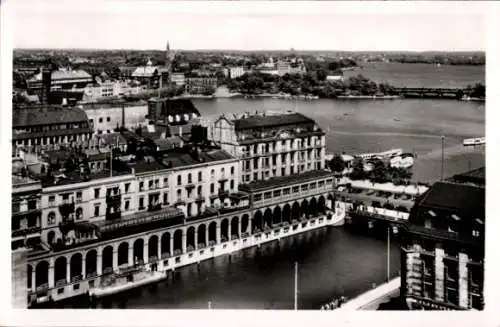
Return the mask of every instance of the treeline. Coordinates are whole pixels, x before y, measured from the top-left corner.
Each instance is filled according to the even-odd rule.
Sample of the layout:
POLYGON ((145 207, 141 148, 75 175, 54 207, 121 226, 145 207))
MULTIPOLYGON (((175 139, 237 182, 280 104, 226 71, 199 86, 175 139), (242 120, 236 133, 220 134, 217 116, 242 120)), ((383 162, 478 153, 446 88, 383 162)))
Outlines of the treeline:
POLYGON ((344 80, 327 81, 326 76, 321 70, 314 72, 310 72, 303 74, 286 74, 281 76, 257 73, 247 73, 238 78, 227 81, 228 88, 234 92, 239 92, 244 94, 283 93, 294 95, 310 94, 322 97, 331 98, 340 95, 364 95, 371 96, 379 94, 392 95, 396 94, 394 87, 386 83, 382 83, 378 84, 361 75, 354 76, 344 80))
POLYGON ((392 62, 407 63, 416 63, 437 64, 437 63, 445 65, 485 65, 485 54, 480 55, 476 54, 472 55, 464 55, 442 54, 429 55, 421 54, 400 54, 402 55, 392 56, 388 60, 392 62))

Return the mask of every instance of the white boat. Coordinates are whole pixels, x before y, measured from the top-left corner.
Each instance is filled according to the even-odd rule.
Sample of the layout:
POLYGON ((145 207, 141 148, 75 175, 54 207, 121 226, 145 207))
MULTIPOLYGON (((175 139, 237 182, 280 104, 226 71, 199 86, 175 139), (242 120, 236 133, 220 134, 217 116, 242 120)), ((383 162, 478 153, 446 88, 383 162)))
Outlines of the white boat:
POLYGON ((474 138, 464 139, 463 141, 463 145, 466 146, 471 146, 482 145, 486 143, 485 141, 485 137, 481 137, 479 138, 474 138))
POLYGON ((409 168, 413 166, 414 164, 414 158, 409 156, 404 158, 400 156, 398 156, 391 159, 390 160, 390 166, 396 168, 409 168))
POLYGON ((389 159, 397 156, 401 156, 403 154, 403 150, 401 149, 392 149, 387 151, 378 153, 368 153, 360 154, 357 156, 363 159, 377 158, 382 159, 389 159))

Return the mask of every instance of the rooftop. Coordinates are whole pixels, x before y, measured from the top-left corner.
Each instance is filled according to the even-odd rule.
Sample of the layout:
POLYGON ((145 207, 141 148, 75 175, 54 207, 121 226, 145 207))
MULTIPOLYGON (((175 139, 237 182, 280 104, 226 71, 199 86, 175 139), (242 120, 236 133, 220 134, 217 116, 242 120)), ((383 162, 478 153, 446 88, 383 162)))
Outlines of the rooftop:
MULTIPOLYGON (((195 114, 196 117, 200 117, 200 113, 193 103, 190 99, 179 99, 159 98, 149 100, 149 106, 155 106, 160 104, 162 110, 157 114, 161 117, 157 117, 171 124, 176 122, 174 121, 169 121, 167 116, 171 116, 175 118, 176 115, 179 115, 182 121, 182 116, 186 114, 190 115, 195 114)), ((150 117, 150 119, 155 119, 155 117, 150 117)))
POLYGON ((460 174, 455 175, 448 179, 448 181, 456 183, 469 183, 477 186, 481 186, 484 187, 486 178, 485 173, 486 173, 485 168, 486 167, 483 167, 476 169, 460 174))
POLYGON ((129 165, 133 167, 136 173, 140 173, 182 167, 201 164, 205 163, 235 159, 225 151, 218 149, 201 151, 197 152, 188 150, 184 148, 172 151, 164 155, 162 162, 154 161, 147 162, 145 161, 129 165))
POLYGON ((158 67, 154 66, 144 66, 140 67, 137 67, 132 74, 132 77, 150 77, 154 76, 157 71, 158 71, 158 67))
POLYGON ((241 130, 257 128, 269 128, 274 127, 276 128, 293 125, 310 124, 315 124, 315 121, 309 118, 304 115, 299 113, 277 114, 273 115, 269 115, 264 113, 265 114, 251 116, 243 118, 233 120, 236 130, 241 130))
POLYGON ((291 176, 274 177, 267 180, 262 180, 254 181, 250 183, 246 184, 240 184, 239 189, 242 191, 255 192, 257 191, 275 188, 301 183, 320 178, 325 177, 333 177, 332 171, 324 170, 313 170, 315 171, 310 171, 299 174, 289 175, 291 176))
POLYGON ((45 125, 56 124, 75 123, 84 121, 88 121, 87 115, 82 109, 76 108, 65 108, 57 106, 44 106, 46 107, 34 108, 25 108, 15 109, 13 113, 13 128, 20 127, 36 126, 45 125))
POLYGON ((81 175, 79 171, 75 171, 67 173, 62 173, 57 176, 62 176, 61 178, 55 179, 52 181, 46 180, 42 181, 43 188, 44 187, 59 186, 63 185, 67 185, 79 183, 89 182, 89 181, 125 175, 132 174, 132 171, 115 171, 114 169, 112 175, 108 169, 88 174, 81 175))
MULTIPOLYGON (((91 80, 92 76, 85 71, 83 70, 54 70, 51 74, 51 81, 58 80, 79 79, 87 79, 91 80)), ((42 79, 42 73, 39 73, 29 80, 31 82, 37 81, 41 81, 42 79)))
POLYGON ((480 188, 464 184, 458 184, 446 182, 437 182, 431 186, 429 190, 418 199, 416 205, 421 206, 425 206, 443 209, 461 213, 466 216, 470 216, 476 218, 484 218, 485 214, 485 192, 484 188, 480 188))

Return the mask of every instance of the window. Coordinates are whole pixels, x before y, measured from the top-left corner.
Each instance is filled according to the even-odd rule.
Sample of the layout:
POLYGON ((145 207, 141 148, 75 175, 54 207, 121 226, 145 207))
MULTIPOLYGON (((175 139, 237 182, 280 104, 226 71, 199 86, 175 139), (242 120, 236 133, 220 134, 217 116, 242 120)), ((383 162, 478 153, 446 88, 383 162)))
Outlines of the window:
POLYGON ((214 183, 211 183, 210 186, 210 192, 213 194, 215 191, 215 187, 214 183))
POLYGON ((234 180, 231 180, 230 183, 230 188, 231 190, 234 189, 234 180))
POLYGON ((166 205, 168 204, 168 193, 166 192, 164 193, 163 194, 163 204, 166 205))
POLYGON ((472 236, 475 237, 480 237, 480 232, 477 230, 473 230, 472 232, 472 236))
POLYGON ((432 227, 432 221, 429 219, 425 219, 424 223, 424 227, 427 228, 431 229, 432 227))
POLYGON ((144 189, 144 181, 140 181, 139 184, 139 191, 143 191, 144 189))
POLYGON ((286 169, 285 168, 281 168, 281 176, 285 176, 286 174, 286 169))
POLYGON ((290 193, 290 188, 285 188, 287 189, 283 189, 283 195, 289 195, 290 193))
POLYGON ((213 168, 211 171, 211 178, 214 179, 215 177, 215 171, 213 168))
POLYGON ((168 179, 166 176, 163 180, 163 187, 168 187, 168 179))
POLYGON ((107 117, 106 120, 108 122, 110 122, 111 121, 110 117, 107 117))
POLYGON ((103 122, 103 118, 101 117, 99 117, 99 121, 98 119, 99 123, 101 123, 103 122))
POLYGON ((130 188, 130 183, 125 183, 124 188, 125 186, 125 193, 128 193, 130 188))
POLYGON ((221 177, 224 177, 225 175, 225 169, 223 168, 221 168, 221 177))
POLYGON ((273 197, 280 197, 281 195, 281 190, 275 190, 273 193, 273 197))
POLYGON ((155 179, 154 182, 155 186, 154 184, 155 188, 159 188, 160 186, 160 180, 159 179, 155 179))
POLYGON ((309 186, 310 189, 315 189, 317 185, 315 184, 317 183, 311 183, 309 186))
POLYGON ((298 193, 299 191, 299 186, 295 186, 292 188, 292 192, 294 193, 298 193))
POLYGON ((301 190, 303 191, 307 191, 308 189, 308 184, 304 184, 302 185, 301 186, 301 190))
POLYGON ((201 196, 202 194, 202 186, 200 186, 202 185, 198 186, 197 191, 198 196, 201 196))
POLYGON ((192 176, 190 172, 188 175, 188 184, 191 184, 192 182, 192 176))
POLYGON ((47 221, 48 225, 52 225, 55 224, 56 220, 56 217, 55 212, 51 211, 51 213, 50 211, 48 215, 48 219, 47 221))
POLYGON ((82 200, 82 193, 83 192, 79 191, 77 192, 76 193, 76 202, 81 202, 82 200))
POLYGON ((258 167, 258 163, 259 159, 257 158, 255 158, 253 162, 254 162, 254 169, 257 169, 258 167))
POLYGON ((99 211, 100 207, 98 205, 94 207, 94 217, 98 217, 99 215, 99 211))
POLYGON ((231 166, 230 171, 231 176, 233 176, 235 172, 235 170, 234 166, 231 166))
POLYGON ((127 210, 131 209, 130 208, 130 201, 128 200, 126 200, 124 205, 124 209, 127 210))
POLYGON ((198 172, 198 181, 201 182, 202 180, 202 172, 200 172, 202 171, 198 172))
POLYGON ((325 184, 324 181, 319 181, 318 183, 318 187, 324 187, 325 184))
POLYGON ((264 195, 264 199, 270 199, 272 196, 272 192, 265 192, 264 195))
POLYGON ((182 183, 182 177, 183 176, 179 175, 177 177, 177 185, 181 185, 182 183))
POLYGON ((139 200, 139 209, 144 209, 144 197, 140 197, 139 200))
POLYGON ((79 220, 83 218, 83 209, 79 207, 80 208, 77 208, 75 213, 76 219, 77 220, 79 220))
POLYGON ((19 212, 20 210, 20 203, 18 202, 14 202, 16 203, 12 203, 12 212, 15 213, 19 212))
POLYGON ((262 198, 262 194, 255 194, 254 197, 254 201, 260 201, 262 198))
POLYGON ((151 189, 153 188, 153 180, 149 180, 148 184, 148 188, 151 189))
POLYGON ((182 193, 183 192, 179 189, 178 191, 177 189, 177 200, 180 201, 181 201, 182 193))
POLYGON ((49 205, 54 205, 55 200, 55 196, 54 195, 50 195, 48 201, 49 201, 49 205))
POLYGON ((100 197, 100 190, 101 189, 97 188, 95 189, 94 190, 94 198, 97 199, 100 197))

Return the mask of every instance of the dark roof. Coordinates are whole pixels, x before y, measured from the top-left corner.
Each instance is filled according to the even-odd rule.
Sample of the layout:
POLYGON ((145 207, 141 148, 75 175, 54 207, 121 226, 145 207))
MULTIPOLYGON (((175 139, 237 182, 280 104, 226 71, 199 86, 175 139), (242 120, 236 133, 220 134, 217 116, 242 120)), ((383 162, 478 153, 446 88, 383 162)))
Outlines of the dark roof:
POLYGON ((198 155, 200 157, 196 159, 197 155, 192 152, 187 152, 186 149, 178 149, 180 150, 170 152, 163 157, 162 163, 155 161, 149 163, 145 162, 136 163, 129 165, 138 173, 167 169, 168 169, 193 165, 225 160, 236 159, 226 152, 219 149, 216 150, 200 151, 198 155))
POLYGON ((448 181, 458 183, 470 183, 474 184, 478 186, 484 186, 485 184, 485 167, 481 167, 481 168, 476 169, 460 174, 455 175, 449 179, 448 180, 448 181))
POLYGON ((43 108, 29 109, 24 108, 22 109, 17 109, 13 111, 13 127, 22 127, 54 124, 73 123, 77 122, 88 121, 87 115, 82 109, 76 108, 66 108, 54 106, 48 106, 43 108))
POLYGON ((284 126, 290 125, 307 124, 315 124, 315 121, 299 113, 291 113, 293 114, 271 115, 258 115, 240 119, 233 120, 236 130, 252 129, 258 127, 264 128, 284 126))
POLYGON ((158 147, 158 151, 167 151, 179 146, 182 143, 180 139, 176 137, 171 137, 173 138, 161 139, 157 139, 153 140, 154 144, 158 147))
POLYGON ((246 184, 240 184, 239 189, 242 191, 255 192, 257 191, 275 188, 301 183, 314 180, 320 178, 325 177, 323 178, 332 177, 333 179, 333 175, 331 171, 323 170, 313 170, 301 174, 297 174, 286 176, 278 177, 274 177, 267 180, 262 180, 254 181, 250 183, 246 184))
POLYGON ((80 134, 85 133, 91 133, 93 130, 89 127, 85 127, 87 128, 83 128, 63 129, 37 132, 13 133, 13 140, 31 139, 39 137, 49 137, 53 136, 72 135, 80 134))
POLYGON ((191 100, 187 99, 171 99, 163 98, 161 99, 153 99, 149 100, 149 105, 157 106, 155 105, 160 102, 163 110, 161 111, 160 115, 163 114, 163 116, 173 115, 179 115, 181 116, 185 114, 195 114, 200 117, 200 113, 191 100))
POLYGON ((418 201, 417 206, 424 206, 453 211, 453 212, 462 213, 466 216, 471 215, 478 219, 478 215, 485 216, 485 189, 464 184, 460 184, 445 182, 437 182, 430 187, 430 188, 418 201))
POLYGON ((112 146, 117 144, 117 140, 118 140, 118 144, 127 144, 127 142, 125 138, 119 133, 110 133, 106 134, 102 134, 98 136, 98 137, 104 141, 106 145, 112 145, 112 146))

